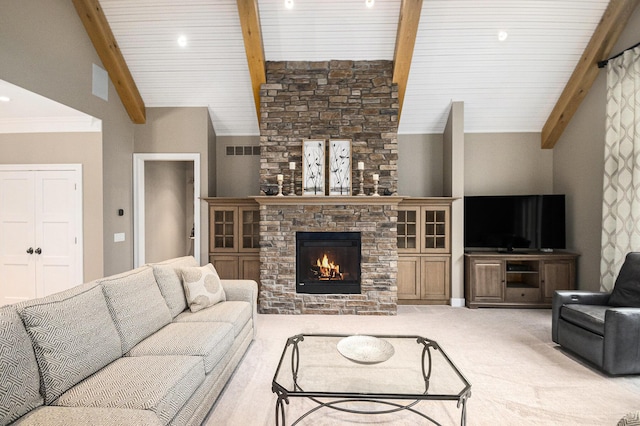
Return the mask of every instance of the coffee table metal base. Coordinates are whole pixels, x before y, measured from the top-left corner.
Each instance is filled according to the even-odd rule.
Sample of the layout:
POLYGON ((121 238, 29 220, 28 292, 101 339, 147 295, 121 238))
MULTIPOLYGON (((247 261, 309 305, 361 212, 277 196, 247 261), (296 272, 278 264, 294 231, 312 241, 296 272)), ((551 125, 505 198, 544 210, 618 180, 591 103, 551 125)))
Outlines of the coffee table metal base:
MULTIPOLYGON (((308 416, 325 407, 344 412, 356 414, 375 415, 388 414, 401 411, 408 411, 417 415, 427 420, 434 425, 442 426, 442 424, 425 414, 412 408, 421 401, 417 400, 409 404, 403 405, 390 401, 367 399, 340 399, 332 401, 324 402, 312 397, 307 397, 319 405, 309 410, 296 419, 290 426, 293 426, 304 420, 308 416), (366 411, 345 408, 337 406, 340 404, 352 403, 354 402, 361 402, 387 405, 394 408, 383 410, 366 411)), ((276 403, 276 426, 286 426, 285 403, 289 404, 288 396, 284 393, 278 395, 278 399, 276 403)), ((466 401, 469 396, 465 396, 459 403, 457 408, 462 407, 461 418, 460 425, 466 426, 466 401)))

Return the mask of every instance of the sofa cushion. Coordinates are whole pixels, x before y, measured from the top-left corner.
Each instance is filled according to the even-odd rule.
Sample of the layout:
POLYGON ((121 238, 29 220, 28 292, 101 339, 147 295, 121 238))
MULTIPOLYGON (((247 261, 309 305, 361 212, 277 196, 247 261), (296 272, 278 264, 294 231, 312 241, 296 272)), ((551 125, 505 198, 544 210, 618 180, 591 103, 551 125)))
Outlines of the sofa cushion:
POLYGON ((636 252, 627 253, 625 260, 617 277, 610 297, 608 303, 611 306, 626 307, 640 307, 640 253, 636 252))
POLYGON ((30 412, 12 425, 15 426, 94 426, 98 425, 103 426, 162 426, 163 424, 154 412, 147 410, 119 409, 107 408, 67 407, 51 406, 44 406, 30 412))
POLYGON ((38 364, 40 369, 41 392, 47 405, 62 393, 83 379, 99 370, 114 360, 122 356, 121 341, 110 314, 101 286, 90 282, 53 295, 19 304, 17 308, 27 331, 30 335, 38 364))
POLYGON ((0 426, 5 426, 23 415, 41 405, 43 401, 40 391, 40 380, 38 368, 30 339, 13 305, 0 308, 0 426))
POLYGON ((105 294, 109 308, 122 342, 122 353, 128 352, 131 348, 144 339, 167 324, 171 322, 172 318, 171 313, 156 283, 152 267, 144 266, 133 270, 99 280, 105 294))
POLYGON ((187 267, 181 269, 186 299, 191 311, 196 312, 220 302, 226 300, 225 293, 216 270, 211 263, 201 267, 187 267))
POLYGON ((68 407, 87 407, 122 408, 154 411, 163 424, 167 424, 175 415, 204 380, 204 366, 201 357, 183 356, 146 356, 142 357, 124 357, 115 361, 61 395, 53 404, 68 407))
POLYGON ((175 322, 223 322, 230 323, 233 327, 235 336, 238 336, 246 324, 252 318, 252 307, 249 302, 241 301, 226 301, 212 306, 201 311, 195 312, 186 311, 176 317, 175 322))
POLYGON ((200 265, 193 256, 184 256, 152 264, 153 272, 159 288, 170 310, 172 317, 176 316, 187 308, 186 300, 182 281, 182 277, 179 269, 185 267, 196 267, 200 265))
POLYGON ((581 327, 599 335, 604 337, 605 314, 608 308, 607 306, 597 305, 567 304, 561 308, 560 317, 573 324, 581 327))
POLYGON ((203 357, 205 372, 208 374, 231 348, 234 338, 234 332, 232 326, 227 323, 206 323, 171 323, 164 327, 135 346, 127 355, 132 356, 163 355, 187 355, 203 357))

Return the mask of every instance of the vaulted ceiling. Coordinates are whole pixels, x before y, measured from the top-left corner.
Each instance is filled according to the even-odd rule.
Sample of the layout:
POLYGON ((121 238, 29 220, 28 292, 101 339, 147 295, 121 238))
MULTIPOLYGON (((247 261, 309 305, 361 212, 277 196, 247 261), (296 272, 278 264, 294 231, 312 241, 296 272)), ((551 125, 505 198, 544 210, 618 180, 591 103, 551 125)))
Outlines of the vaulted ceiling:
MULTIPOLYGON (((399 127, 400 134, 442 134, 451 101, 465 101, 465 132, 541 132, 587 47, 608 5, 610 0, 423 0, 399 127), (500 31, 506 31, 506 40, 499 40, 500 31)), ((106 18, 146 107, 207 106, 217 135, 259 135, 259 129, 237 0, 99 0, 106 18), (179 36, 185 37, 186 47, 178 46, 179 36)), ((265 61, 381 60, 393 60, 401 0, 376 0, 373 8, 366 8, 364 0, 295 0, 293 9, 285 9, 284 0, 257 0, 265 61)))

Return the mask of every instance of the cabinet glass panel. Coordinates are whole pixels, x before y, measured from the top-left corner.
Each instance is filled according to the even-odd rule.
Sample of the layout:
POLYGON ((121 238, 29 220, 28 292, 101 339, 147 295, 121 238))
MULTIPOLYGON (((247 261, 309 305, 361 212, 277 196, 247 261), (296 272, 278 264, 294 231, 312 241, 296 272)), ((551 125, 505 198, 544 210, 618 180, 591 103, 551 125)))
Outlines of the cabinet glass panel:
POLYGON ((244 210, 242 213, 242 248, 259 248, 259 226, 260 216, 258 210, 244 210))
POLYGON ((425 249, 442 249, 446 248, 446 215, 445 210, 427 210, 425 213, 424 233, 425 249))
POLYGON ((398 210, 397 237, 397 244, 399 249, 415 249, 417 246, 417 238, 418 236, 416 231, 417 227, 417 216, 416 211, 410 210, 398 210))
POLYGON ((234 212, 232 211, 216 210, 214 214, 214 236, 213 241, 215 245, 214 248, 234 248, 234 212))

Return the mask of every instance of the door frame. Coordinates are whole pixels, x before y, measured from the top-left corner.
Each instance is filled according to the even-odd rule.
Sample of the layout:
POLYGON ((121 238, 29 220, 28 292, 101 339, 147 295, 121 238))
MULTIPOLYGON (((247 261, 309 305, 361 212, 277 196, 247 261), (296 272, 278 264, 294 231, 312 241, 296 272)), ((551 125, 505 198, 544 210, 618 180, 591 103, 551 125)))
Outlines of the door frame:
POLYGON ((75 193, 75 205, 76 209, 75 213, 77 220, 75 224, 75 232, 77 236, 77 243, 75 246, 75 251, 76 264, 74 270, 74 285, 78 285, 84 283, 84 252, 83 225, 84 221, 83 216, 83 181, 82 164, 2 164, 0 167, 0 172, 11 171, 62 171, 73 172, 77 187, 75 193))
POLYGON ((194 222, 194 257, 200 262, 200 195, 200 153, 133 153, 134 218, 134 267, 138 267, 145 264, 145 170, 145 163, 148 161, 170 161, 193 162, 194 180, 194 198, 193 202, 194 222))

